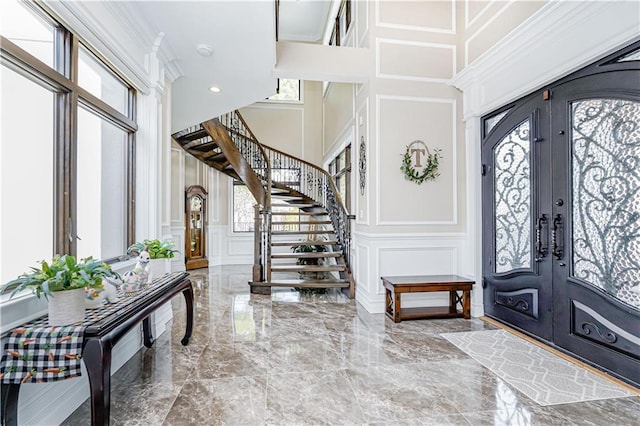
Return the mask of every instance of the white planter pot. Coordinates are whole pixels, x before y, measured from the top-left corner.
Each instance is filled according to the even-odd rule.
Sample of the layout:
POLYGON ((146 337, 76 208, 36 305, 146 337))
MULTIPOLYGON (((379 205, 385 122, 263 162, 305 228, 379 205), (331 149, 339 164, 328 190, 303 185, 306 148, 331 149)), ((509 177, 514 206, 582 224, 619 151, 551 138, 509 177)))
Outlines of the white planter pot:
POLYGON ((169 273, 170 273, 170 259, 165 258, 161 259, 150 259, 150 271, 147 283, 151 283, 154 279, 159 278, 169 273))
POLYGON ((49 316, 48 318, 50 326, 61 326, 68 325, 83 321, 85 317, 85 291, 83 287, 79 289, 53 292, 49 298, 48 307, 49 316))

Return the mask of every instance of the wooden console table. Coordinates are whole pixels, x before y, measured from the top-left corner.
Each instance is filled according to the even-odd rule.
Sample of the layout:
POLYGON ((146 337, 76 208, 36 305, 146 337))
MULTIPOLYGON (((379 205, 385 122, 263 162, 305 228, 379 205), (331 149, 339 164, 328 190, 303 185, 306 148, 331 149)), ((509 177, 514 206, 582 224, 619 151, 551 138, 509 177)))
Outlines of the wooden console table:
POLYGON ((454 318, 461 317, 470 319, 470 294, 474 281, 455 275, 426 275, 422 276, 401 276, 381 277, 386 293, 386 315, 398 324, 401 320, 437 318, 454 318), (433 292, 449 291, 449 306, 439 307, 401 308, 401 293, 433 292), (462 308, 462 312, 457 309, 458 303, 462 308), (458 291, 462 292, 462 296, 458 295, 458 291))
MULTIPOLYGON (((187 345, 192 334, 193 324, 193 289, 187 273, 177 272, 165 276, 154 281, 150 288, 128 299, 123 295, 123 307, 117 310, 107 309, 103 315, 84 323, 86 327, 82 349, 82 358, 87 370, 91 396, 92 426, 109 425, 110 414, 111 350, 124 335, 141 322, 143 326, 144 343, 145 347, 151 347, 154 341, 151 331, 149 315, 176 295, 182 293, 186 302, 186 331, 181 341, 182 345, 187 345)), ((20 384, 3 384, 1 386, 2 410, 2 425, 18 425, 17 413, 20 384)))

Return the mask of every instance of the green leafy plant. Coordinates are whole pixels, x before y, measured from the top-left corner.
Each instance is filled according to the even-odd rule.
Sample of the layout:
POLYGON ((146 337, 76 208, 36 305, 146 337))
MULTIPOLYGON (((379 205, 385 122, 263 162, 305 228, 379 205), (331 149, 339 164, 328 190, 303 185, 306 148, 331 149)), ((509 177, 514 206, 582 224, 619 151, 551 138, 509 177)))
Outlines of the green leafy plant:
POLYGON ((118 278, 118 274, 112 271, 109 265, 90 257, 77 262, 75 257, 70 255, 56 255, 49 264, 43 260, 39 262, 41 267, 31 267, 31 272, 23 274, 1 287, 3 291, 10 288, 14 288, 11 297, 17 293, 30 287, 38 298, 43 295, 47 299, 54 292, 85 288, 102 288, 102 278, 112 276, 118 278))
MULTIPOLYGON (((313 244, 314 241, 306 241, 309 243, 292 247, 291 250, 294 253, 309 253, 326 252, 327 248, 326 245, 313 244)), ((299 265, 318 265, 320 260, 319 258, 299 258, 296 263, 299 265)))
POLYGON ((151 259, 156 259, 173 258, 177 250, 174 249, 174 243, 171 241, 161 241, 157 239, 152 240, 146 239, 141 242, 137 242, 133 244, 128 248, 127 252, 131 254, 132 253, 138 254, 146 248, 149 254, 151 259))
POLYGON ((421 174, 416 170, 412 164, 410 149, 408 145, 403 158, 401 169, 403 172, 406 180, 413 181, 419 185, 426 181, 435 180, 439 175, 438 171, 439 161, 442 157, 441 150, 434 150, 433 155, 427 151, 426 160, 426 164, 421 174))

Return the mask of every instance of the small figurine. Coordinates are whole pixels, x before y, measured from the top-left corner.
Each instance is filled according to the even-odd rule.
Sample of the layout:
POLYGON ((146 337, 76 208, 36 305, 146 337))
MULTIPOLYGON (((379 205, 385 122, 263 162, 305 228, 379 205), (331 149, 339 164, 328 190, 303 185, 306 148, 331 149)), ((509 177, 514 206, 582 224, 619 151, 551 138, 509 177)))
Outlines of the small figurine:
POLYGON ((147 284, 150 273, 150 256, 145 246, 145 249, 141 251, 138 257, 138 261, 133 270, 134 273, 136 274, 141 285, 147 284))
POLYGON ((140 288, 140 283, 138 275, 133 271, 128 271, 123 274, 123 291, 125 295, 132 295, 136 293, 140 288))
POLYGON ((102 282, 102 288, 97 289, 93 288, 85 289, 85 305, 88 309, 92 309, 100 307, 103 305, 103 300, 106 300, 108 304, 117 302, 117 288, 124 282, 116 277, 103 277, 102 282))

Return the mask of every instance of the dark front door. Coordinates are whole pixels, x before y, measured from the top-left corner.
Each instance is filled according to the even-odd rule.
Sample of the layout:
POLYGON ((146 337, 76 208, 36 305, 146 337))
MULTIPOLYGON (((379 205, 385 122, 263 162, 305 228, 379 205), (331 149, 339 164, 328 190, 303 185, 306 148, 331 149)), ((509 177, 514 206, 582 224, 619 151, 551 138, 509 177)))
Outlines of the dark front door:
POLYGON ((544 129, 549 127, 549 105, 537 96, 529 99, 503 113, 505 117, 495 126, 485 122, 487 133, 482 150, 484 174, 483 184, 484 258, 483 262, 485 313, 504 320, 519 328, 548 340, 552 338, 552 307, 551 262, 548 254, 551 186, 548 137, 542 134, 544 129))
POLYGON ((583 77, 554 88, 552 100, 553 159, 554 183, 552 217, 556 251, 553 255, 554 321, 554 343, 576 354, 585 354, 599 365, 640 382, 640 312, 640 173, 640 70, 626 70, 583 77))
POLYGON ((483 264, 485 313, 554 345, 636 384, 640 384, 640 54, 629 48, 617 56, 613 55, 513 104, 483 120, 485 134, 482 148, 483 176, 483 264))

